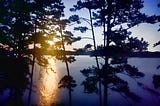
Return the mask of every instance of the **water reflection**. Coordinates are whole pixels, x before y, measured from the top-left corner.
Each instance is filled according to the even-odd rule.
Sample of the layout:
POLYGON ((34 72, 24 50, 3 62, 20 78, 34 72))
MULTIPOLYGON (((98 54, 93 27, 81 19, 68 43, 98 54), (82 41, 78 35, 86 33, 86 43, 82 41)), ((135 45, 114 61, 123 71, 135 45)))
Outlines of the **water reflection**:
MULTIPOLYGON (((52 103, 52 106, 72 106, 70 105, 77 106, 102 106, 106 104, 108 99, 108 106, 114 106, 120 104, 124 106, 132 105, 136 105, 143 106, 141 105, 159 106, 160 102, 160 94, 159 85, 157 89, 154 89, 153 83, 154 84, 159 84, 159 83, 158 76, 155 76, 152 84, 152 76, 155 75, 159 75, 159 70, 154 70, 159 63, 160 59, 154 59, 150 58, 150 59, 144 58, 146 59, 134 58, 128 59, 128 63, 119 65, 111 65, 107 67, 102 66, 101 71, 102 73, 104 68, 108 71, 113 70, 112 72, 120 72, 125 70, 125 74, 117 73, 118 77, 111 73, 103 73, 98 74, 95 67, 87 68, 91 64, 95 65, 93 59, 89 57, 83 56, 77 56, 76 59, 79 60, 70 65, 70 71, 72 76, 64 76, 66 71, 65 65, 60 62, 56 61, 56 64, 53 58, 48 58, 50 64, 45 68, 40 68, 36 66, 34 75, 32 99, 32 105, 45 106, 50 106, 52 103), (141 71, 145 73, 145 77, 137 79, 137 75, 141 75, 143 74, 137 73, 137 69, 143 70, 141 71), (66 89, 58 89, 58 83, 58 82, 62 82, 59 85, 66 85, 66 89), (139 102, 132 101, 132 99, 136 99, 137 94, 141 98, 139 102), (109 74, 108 79, 104 78, 106 74, 109 74), (126 76, 127 73, 133 77, 126 76), (128 64, 130 64, 137 67, 132 67, 128 64), (75 84, 75 80, 76 82, 77 86, 74 88, 75 84), (80 70, 84 69, 85 67, 86 69, 80 72, 80 70), (64 79, 60 81, 59 77, 64 79), (99 79, 98 75, 101 75, 99 79), (136 79, 134 76, 132 75, 136 75, 136 79), (127 80, 128 84, 125 82, 127 80), (105 90, 105 85, 107 85, 105 90), (133 92, 136 94, 135 96, 133 92), (111 81, 113 82, 106 82, 111 81), (69 89, 72 88, 73 90, 69 89)), ((26 106, 26 99, 28 95, 28 90, 27 86, 28 78, 28 74, 26 74, 28 65, 22 64, 24 62, 20 59, 8 57, 0 57, 1 61, 0 62, 0 106, 26 106), (21 98, 22 95, 25 98, 21 98)))
POLYGON ((56 66, 55 68, 55 62, 53 58, 49 57, 48 58, 49 63, 47 67, 48 68, 43 69, 45 70, 40 71, 40 79, 38 88, 39 94, 39 98, 38 102, 39 100, 38 106, 48 106, 53 103, 56 98, 57 89, 58 87, 57 88, 58 82, 58 77, 56 73, 55 72, 56 68, 55 70, 56 66))
MULTIPOLYGON (((75 78, 77 85, 72 93, 72 102, 73 106, 103 106, 108 104, 108 106, 112 106, 119 105, 124 106, 137 105, 141 106, 142 105, 147 105, 147 104, 156 106, 160 103, 158 97, 159 99, 159 90, 155 90, 153 87, 152 82, 152 75, 154 72, 150 70, 153 70, 157 65, 155 64, 159 64, 159 59, 152 59, 144 58, 146 59, 136 58, 130 58, 128 59, 128 63, 119 65, 111 65, 107 67, 100 67, 101 69, 103 68, 110 72, 112 72, 108 70, 112 70, 115 72, 119 72, 118 74, 114 75, 114 73, 108 73, 111 76, 107 76, 112 80, 108 80, 104 78, 107 73, 99 74, 101 75, 101 81, 98 77, 98 72, 96 71, 97 67, 92 67, 88 68, 88 66, 95 65, 93 59, 95 58, 92 58, 84 56, 77 56, 76 59, 77 61, 70 65, 70 71, 73 78, 75 78), (138 71, 145 72, 145 77, 144 75, 138 71), (86 70, 84 71, 81 70, 85 68, 86 70), (105 85, 109 85, 107 86, 104 88, 105 85), (123 71, 123 73, 119 73, 122 71, 123 71), (108 82, 106 81, 112 81, 110 82, 106 83, 108 82), (126 82, 127 80, 128 84, 126 82), (101 87, 98 86, 101 85, 101 87)), ((60 93, 60 97, 59 102, 63 102, 66 106, 70 106, 68 105, 69 101, 68 90, 60 89, 58 93, 60 93)), ((65 66, 60 65, 56 67, 60 67, 64 70, 60 70, 59 73, 63 75, 65 75, 61 73, 65 70, 65 67, 65 66)), ((101 59, 100 63, 103 63, 103 60, 101 59)), ((67 81, 66 78, 65 81, 67 81)))

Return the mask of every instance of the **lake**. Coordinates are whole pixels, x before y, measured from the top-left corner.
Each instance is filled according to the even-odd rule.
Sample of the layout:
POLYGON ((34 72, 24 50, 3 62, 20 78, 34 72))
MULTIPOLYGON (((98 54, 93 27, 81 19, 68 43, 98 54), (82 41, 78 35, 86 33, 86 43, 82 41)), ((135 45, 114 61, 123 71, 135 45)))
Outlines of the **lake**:
MULTIPOLYGON (((135 66, 136 67, 142 72, 146 75, 145 76, 141 78, 133 78, 128 76, 124 74, 119 73, 118 76, 124 80, 128 82, 129 87, 130 91, 139 97, 139 99, 137 100, 133 100, 125 95, 121 92, 117 92, 112 89, 108 88, 107 91, 107 97, 105 94, 105 90, 101 83, 101 89, 100 91, 99 86, 97 83, 98 92, 88 93, 86 93, 83 85, 82 84, 86 77, 79 71, 85 68, 91 67, 96 64, 95 59, 94 57, 84 56, 76 56, 76 61, 70 64, 69 63, 70 73, 71 75, 76 81, 77 86, 70 91, 69 89, 65 88, 58 88, 58 84, 60 80, 63 76, 67 74, 65 63, 63 63, 50 57, 48 58, 49 62, 49 64, 47 68, 45 68, 36 64, 35 67, 33 79, 31 102, 32 105, 45 106, 70 106, 68 105, 77 106, 97 106, 104 103, 100 103, 105 101, 107 101, 108 106, 143 106, 141 105, 148 106, 158 106, 160 103, 160 89, 155 89, 153 83, 152 84, 153 79, 152 78, 154 74, 159 74, 160 76, 160 69, 155 68, 160 64, 160 58, 130 58, 128 59, 128 63, 135 66), (101 95, 99 95, 100 93, 99 92, 101 91, 101 95)), ((23 97, 24 103, 27 105, 26 100, 28 96, 28 90, 26 90, 23 97)), ((1 102, 3 98, 4 100, 4 95, 7 94, 7 90, 2 96, 1 94, 0 96, 1 102)), ((99 58, 100 63, 104 63, 104 59, 99 58)))
MULTIPOLYGON (((93 93, 89 94, 84 92, 84 87, 82 86, 82 82, 83 82, 85 78, 80 71, 81 70, 96 64, 94 58, 95 57, 83 56, 76 56, 76 61, 73 63, 69 64, 69 66, 71 74, 76 81, 77 85, 69 95, 69 90, 66 88, 58 88, 58 83, 61 78, 65 75, 67 74, 65 66, 65 64, 60 61, 55 60, 50 58, 49 61, 50 63, 48 67, 44 69, 43 67, 37 66, 35 67, 34 80, 32 98, 32 102, 33 104, 37 104, 40 106, 48 106, 52 104, 52 103, 62 105, 69 106, 69 100, 73 106, 98 106, 100 103, 99 99, 99 95, 97 93, 93 93)), ((141 78, 137 78, 136 80, 127 76, 123 74, 119 74, 119 78, 120 77, 128 82, 129 84, 130 91, 134 93, 140 97, 142 99, 139 101, 134 101, 129 98, 128 98, 122 93, 116 92, 110 89, 108 89, 107 101, 109 106, 116 106, 114 105, 123 106, 128 106, 132 105, 141 106, 143 105, 148 106, 158 106, 160 103, 160 91, 159 89, 155 89, 153 83, 152 84, 153 79, 152 78, 154 74, 160 74, 160 70, 156 69, 160 62, 160 58, 128 58, 128 63, 133 65, 137 67, 139 70, 145 74, 145 76, 141 78), (137 82, 139 82, 143 84, 144 85, 138 85, 137 82), (151 92, 154 91, 156 92, 151 92)), ((100 63, 104 63, 103 59, 100 59, 100 63)), ((102 86, 102 95, 104 94, 103 90, 104 88, 102 86)), ((104 99, 103 96, 102 99, 104 99)))

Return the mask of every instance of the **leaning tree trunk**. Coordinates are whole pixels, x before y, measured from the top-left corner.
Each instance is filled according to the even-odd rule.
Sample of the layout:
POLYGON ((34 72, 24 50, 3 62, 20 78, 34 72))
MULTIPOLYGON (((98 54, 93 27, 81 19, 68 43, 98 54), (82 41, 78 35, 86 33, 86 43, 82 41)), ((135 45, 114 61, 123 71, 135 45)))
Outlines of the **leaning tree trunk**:
MULTIPOLYGON (((91 28, 93 40, 94 48, 95 52, 97 50, 96 45, 95 37, 93 25, 92 16, 91 9, 89 9, 90 21, 91 28)), ((101 80, 100 76, 98 76, 99 78, 99 105, 101 106, 102 104, 102 98, 101 85, 101 80)), ((96 56, 95 54, 96 63, 98 71, 100 71, 99 63, 98 58, 97 54, 96 56)))
MULTIPOLYGON (((97 50, 96 45, 95 37, 93 25, 92 16, 91 9, 89 9, 90 21, 91 29, 93 38, 94 50, 96 51, 97 50)), ((97 55, 94 57, 96 58, 96 62, 98 70, 99 70, 99 64, 97 55)))

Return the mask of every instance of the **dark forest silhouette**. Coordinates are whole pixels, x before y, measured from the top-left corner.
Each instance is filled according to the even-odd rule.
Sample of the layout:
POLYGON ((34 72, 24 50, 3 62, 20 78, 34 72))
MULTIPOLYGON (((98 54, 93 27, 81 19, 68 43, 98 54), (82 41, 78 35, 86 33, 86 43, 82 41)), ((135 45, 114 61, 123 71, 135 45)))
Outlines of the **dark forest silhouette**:
MULTIPOLYGON (((155 88, 156 88, 160 87, 160 75, 154 75, 153 78, 153 83, 155 88)), ((155 47, 160 45, 160 41, 156 42, 153 46, 155 47)), ((158 68, 156 69, 160 69, 160 65, 156 67, 158 68)), ((158 5, 159 9, 160 7, 160 2, 158 5)), ((160 31, 160 29, 157 30, 160 31)))
MULTIPOLYGON (((91 41, 92 39, 94 44, 88 44, 83 48, 76 48, 73 53, 92 53, 95 58, 96 66, 88 68, 82 69, 81 72, 86 78, 82 83, 85 93, 97 93, 99 96, 100 106, 106 106, 108 105, 107 101, 108 89, 124 94, 134 101, 139 101, 141 98, 128 89, 128 82, 123 80, 117 76, 118 73, 122 73, 134 79, 143 77, 145 73, 139 72, 138 68, 127 63, 128 58, 129 56, 123 54, 128 54, 136 52, 139 53, 146 51, 149 44, 143 38, 139 39, 136 37, 131 37, 130 29, 142 23, 154 24, 160 22, 160 16, 153 15, 152 17, 140 12, 143 7, 143 2, 139 0, 77 0, 77 3, 70 9, 73 13, 82 9, 86 9, 89 14, 89 19, 75 15, 70 16, 67 20, 64 16, 64 7, 63 0, 1 0, 0 3, 0 70, 0 94, 9 89, 9 97, 4 101, 0 101, 3 106, 20 106, 24 105, 22 97, 24 93, 28 88, 28 96, 27 105, 31 106, 33 77, 35 64, 37 62, 40 66, 47 67, 48 61, 45 54, 51 55, 57 59, 65 63, 66 73, 59 83, 59 88, 67 88, 69 92, 69 106, 72 106, 72 92, 77 85, 75 80, 72 76, 70 72, 69 64, 76 61, 74 56, 69 54, 72 51, 66 51, 66 47, 71 44, 84 38, 83 36, 79 37, 74 36, 71 31, 66 30, 67 25, 80 25, 73 30, 82 32, 82 36, 87 31, 91 31, 91 41), (95 30, 100 27, 103 29, 101 33, 104 37, 102 45, 97 45, 96 38, 101 35, 95 35, 95 30), (89 28, 81 25, 84 21, 89 24, 89 28), (99 58, 103 58, 105 62, 100 65, 99 58), (53 41, 53 46, 48 42, 53 41), (102 95, 102 87, 104 91, 102 95)), ((155 87, 159 87, 159 76, 153 76, 155 87)), ((136 82, 140 86, 145 86, 140 82, 136 82)), ((148 88, 148 91, 158 93, 153 90, 148 88)), ((159 41, 153 45, 155 46, 159 45, 159 41)))

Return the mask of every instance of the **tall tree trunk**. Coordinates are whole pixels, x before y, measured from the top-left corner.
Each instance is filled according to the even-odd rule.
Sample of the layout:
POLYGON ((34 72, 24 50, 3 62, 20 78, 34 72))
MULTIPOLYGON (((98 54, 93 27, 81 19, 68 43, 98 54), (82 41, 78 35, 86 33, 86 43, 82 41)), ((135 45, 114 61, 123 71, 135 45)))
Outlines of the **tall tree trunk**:
POLYGON ((34 70, 35 62, 35 55, 33 55, 32 67, 31 72, 31 77, 30 75, 31 78, 29 90, 28 102, 28 106, 30 106, 31 97, 32 91, 33 79, 34 70))
POLYGON ((70 86, 68 90, 69 90, 69 106, 72 106, 72 91, 70 86))
MULTIPOLYGON (((104 32, 105 38, 106 40, 106 36, 107 38, 107 40, 105 48, 105 66, 106 70, 109 65, 108 61, 109 63, 108 59, 109 61, 109 53, 110 55, 109 51, 110 53, 109 49, 110 51, 109 47, 111 32, 111 20, 112 6, 112 1, 110 0, 106 0, 108 5, 107 9, 108 13, 107 22, 107 32, 105 35, 105 29, 104 27, 104 32), (106 35, 107 33, 107 36, 106 35)), ((104 98, 103 105, 106 106, 108 105, 108 84, 104 84, 104 98)), ((102 26, 105 27, 105 25, 102 26)), ((108 78, 108 75, 107 76, 108 78)))
MULTIPOLYGON (((94 50, 96 51, 97 50, 96 45, 95 37, 94 30, 93 26, 92 17, 91 9, 89 9, 90 21, 91 29, 93 38, 94 50)), ((96 62, 98 70, 99 70, 99 65, 98 58, 99 57, 95 56, 96 60, 96 62)))
MULTIPOLYGON (((68 90, 69 96, 69 106, 72 106, 72 95, 71 86, 71 82, 69 82, 69 89, 68 87, 69 92, 68 90)), ((67 73, 68 76, 70 77, 69 65, 68 64, 66 54, 62 55, 64 56, 64 60, 66 65, 67 73)), ((62 47, 65 54, 66 49, 64 43, 63 35, 62 30, 62 28, 60 28, 60 33, 61 35, 62 47)))
POLYGON ((21 56, 21 52, 20 54, 21 48, 21 44, 20 43, 21 41, 20 34, 18 34, 18 58, 22 57, 21 56))
MULTIPOLYGON (((66 66, 68 76, 70 76, 69 67, 67 60, 66 54, 62 55, 64 56, 64 59, 66 66)), ((61 35, 62 47, 65 54, 66 49, 65 48, 63 36, 62 32, 62 28, 60 28, 60 33, 61 35)))
POLYGON ((99 84, 98 82, 99 86, 99 106, 102 106, 102 87, 101 83, 102 83, 101 79, 99 77, 99 84))
POLYGON ((104 83, 104 93, 103 106, 108 106, 108 85, 105 85, 104 83))
MULTIPOLYGON (((34 44, 33 53, 32 67, 30 77, 31 80, 30 81, 29 91, 28 102, 28 106, 30 106, 31 96, 32 92, 33 78, 34 71, 35 61, 36 56, 35 55, 35 46, 36 48, 35 44, 35 40, 33 46, 34 44)), ((36 36, 36 23, 35 25, 35 29, 34 30, 36 36)))
MULTIPOLYGON (((95 37, 93 25, 92 16, 91 9, 89 9, 90 21, 91 28, 93 40, 94 48, 95 52, 97 50, 96 45, 95 37)), ((102 104, 102 97, 101 94, 102 96, 101 89, 101 80, 100 76, 98 76, 99 78, 99 105, 101 106, 102 104)), ((98 56, 95 56, 97 67, 98 71, 100 71, 99 63, 98 58, 98 56)))
POLYGON ((107 10, 108 10, 108 17, 107 17, 107 44, 106 44, 105 56, 107 56, 105 57, 105 65, 108 65, 108 59, 109 59, 109 55, 108 54, 109 52, 108 50, 109 50, 109 43, 111 42, 109 40, 110 40, 110 36, 111 36, 111 12, 112 12, 111 10, 112 10, 111 4, 112 5, 112 3, 111 0, 107 0, 108 4, 107 10), (108 53, 107 52, 108 52, 108 53))
POLYGON ((103 29, 104 41, 104 49, 106 46, 106 33, 105 28, 106 30, 105 26, 106 22, 105 24, 105 18, 104 16, 103 25, 103 29))

